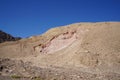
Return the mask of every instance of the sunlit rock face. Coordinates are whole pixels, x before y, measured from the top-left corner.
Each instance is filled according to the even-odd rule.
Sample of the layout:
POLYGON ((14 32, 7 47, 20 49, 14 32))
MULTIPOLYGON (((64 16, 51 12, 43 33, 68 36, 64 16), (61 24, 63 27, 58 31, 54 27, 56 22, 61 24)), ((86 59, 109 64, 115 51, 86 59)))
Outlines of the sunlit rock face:
POLYGON ((120 30, 120 22, 101 22, 99 23, 81 23, 73 24, 65 26, 54 28, 49 30, 45 33, 39 36, 33 36, 29 38, 19 40, 19 41, 4 43, 0 45, 0 57, 20 58, 25 61, 28 61, 32 63, 36 66, 50 67, 50 66, 67 68, 76 69, 80 69, 90 73, 103 73, 107 72, 107 73, 111 72, 114 73, 118 73, 120 74, 120 30))
POLYGON ((52 38, 47 44, 43 46, 42 50, 39 52, 48 53, 53 53, 54 52, 62 49, 65 48, 74 42, 77 38, 76 33, 74 32, 68 32, 61 34, 52 38))

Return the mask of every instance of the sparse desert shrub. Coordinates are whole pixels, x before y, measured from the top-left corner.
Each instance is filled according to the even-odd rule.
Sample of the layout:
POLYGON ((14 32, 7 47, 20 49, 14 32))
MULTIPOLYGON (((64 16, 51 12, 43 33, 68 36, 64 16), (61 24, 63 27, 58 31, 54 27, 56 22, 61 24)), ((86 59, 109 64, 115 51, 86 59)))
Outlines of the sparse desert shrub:
POLYGON ((21 76, 15 75, 11 75, 11 78, 17 79, 21 78, 21 76))
POLYGON ((32 80, 42 80, 40 77, 36 77, 32 80))

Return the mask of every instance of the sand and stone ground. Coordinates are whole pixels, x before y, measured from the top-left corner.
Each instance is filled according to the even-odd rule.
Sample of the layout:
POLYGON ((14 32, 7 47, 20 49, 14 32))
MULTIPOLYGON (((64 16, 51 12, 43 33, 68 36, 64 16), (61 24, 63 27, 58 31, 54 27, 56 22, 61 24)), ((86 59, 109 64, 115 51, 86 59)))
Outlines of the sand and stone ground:
POLYGON ((12 60, 5 58, 7 59, 0 59, 0 64, 1 62, 0 69, 0 79, 3 80, 118 80, 120 79, 120 75, 115 73, 103 73, 105 74, 101 73, 103 74, 99 73, 100 74, 96 73, 98 74, 94 73, 90 73, 82 71, 81 71, 78 69, 68 69, 67 67, 67 69, 59 67, 54 67, 52 66, 47 68, 43 68, 34 66, 32 66, 30 62, 25 63, 21 60, 12 60))

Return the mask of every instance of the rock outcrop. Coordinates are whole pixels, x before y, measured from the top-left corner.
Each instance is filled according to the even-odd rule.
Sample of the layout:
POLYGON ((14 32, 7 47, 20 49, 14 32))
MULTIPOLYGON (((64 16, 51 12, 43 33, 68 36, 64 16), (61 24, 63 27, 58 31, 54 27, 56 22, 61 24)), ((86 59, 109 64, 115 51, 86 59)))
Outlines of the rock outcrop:
POLYGON ((19 37, 14 37, 11 35, 6 33, 1 30, 0 31, 0 43, 2 43, 8 41, 16 41, 22 39, 19 37))

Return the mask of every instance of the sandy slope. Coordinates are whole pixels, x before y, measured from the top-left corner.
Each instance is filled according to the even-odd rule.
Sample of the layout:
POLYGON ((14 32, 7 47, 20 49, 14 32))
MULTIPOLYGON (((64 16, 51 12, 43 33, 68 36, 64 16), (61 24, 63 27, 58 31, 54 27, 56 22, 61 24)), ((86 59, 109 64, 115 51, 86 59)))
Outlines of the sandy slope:
POLYGON ((99 74, 106 73, 113 73, 120 74, 120 22, 101 22, 99 23, 78 23, 56 28, 51 29, 44 34, 40 36, 34 36, 29 38, 14 42, 8 42, 0 44, 0 57, 5 58, 3 57, 7 57, 17 59, 21 59, 25 62, 29 61, 33 63, 34 66, 46 68, 56 67, 57 68, 62 67, 68 69, 73 69, 84 72, 99 74))

